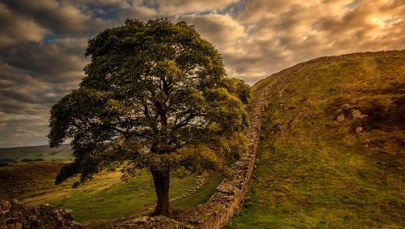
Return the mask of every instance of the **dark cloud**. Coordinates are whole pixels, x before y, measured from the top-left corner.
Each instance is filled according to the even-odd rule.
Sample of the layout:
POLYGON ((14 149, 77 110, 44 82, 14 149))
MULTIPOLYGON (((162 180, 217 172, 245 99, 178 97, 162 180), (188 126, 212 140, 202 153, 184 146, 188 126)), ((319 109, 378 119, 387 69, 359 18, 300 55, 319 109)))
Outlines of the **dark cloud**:
POLYGON ((20 17, 29 18, 33 19, 37 23, 49 29, 52 33, 60 35, 80 36, 93 34, 106 26, 106 22, 99 18, 93 18, 83 12, 68 1, 40 0, 31 1, 21 0, 4 0, 7 7, 20 17))
POLYGON ((45 36, 49 31, 44 27, 40 25, 30 18, 16 16, 6 5, 0 3, 0 48, 12 45, 16 45, 20 44, 24 42, 40 42, 45 36))
POLYGON ((41 115, 36 118, 21 116, 20 119, 6 120, 0 120, 0 136, 2 136, 0 139, 0 145, 3 147, 11 147, 19 145, 21 146, 25 146, 43 144, 47 143, 45 136, 46 136, 48 130, 47 125, 48 120, 46 118, 44 121, 44 116, 40 114, 41 115))
POLYGON ((14 68, 22 70, 30 74, 37 79, 45 82, 56 83, 66 83, 70 81, 78 81, 83 75, 82 71, 87 61, 83 54, 87 43, 87 39, 81 39, 67 38, 45 43, 24 43, 17 46, 9 47, 4 47, 0 49, 1 53, 0 56, 6 64, 14 68))
POLYGON ((17 46, 1 47, 0 78, 0 146, 12 146, 32 144, 45 144, 50 107, 65 95, 78 86, 78 84, 83 75, 82 70, 87 61, 83 56, 84 47, 86 42, 81 39, 65 39, 40 44, 33 42, 27 43, 23 43, 17 46))

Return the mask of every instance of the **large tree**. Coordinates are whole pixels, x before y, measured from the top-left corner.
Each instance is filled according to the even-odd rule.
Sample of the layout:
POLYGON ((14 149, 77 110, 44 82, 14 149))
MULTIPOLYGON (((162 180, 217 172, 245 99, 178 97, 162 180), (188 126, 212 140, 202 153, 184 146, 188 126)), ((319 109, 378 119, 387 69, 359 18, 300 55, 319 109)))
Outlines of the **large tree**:
POLYGON ((240 80, 226 78, 222 59, 217 50, 208 42, 201 38, 194 28, 183 22, 173 23, 164 18, 144 22, 133 20, 127 20, 124 25, 103 31, 90 41, 84 54, 92 60, 84 69, 86 75, 78 88, 67 95, 51 108, 49 141, 51 147, 57 147, 67 139, 71 141, 75 160, 62 169, 56 179, 57 184, 76 174, 80 174, 80 183, 88 180, 96 173, 118 162, 126 163, 125 173, 130 175, 139 168, 148 168, 152 175, 157 196, 157 204, 153 214, 170 215, 169 196, 169 184, 170 172, 180 168, 198 172, 207 169, 224 172, 227 166, 245 147, 245 130, 248 125, 248 118, 245 107, 249 94, 249 87, 240 80))

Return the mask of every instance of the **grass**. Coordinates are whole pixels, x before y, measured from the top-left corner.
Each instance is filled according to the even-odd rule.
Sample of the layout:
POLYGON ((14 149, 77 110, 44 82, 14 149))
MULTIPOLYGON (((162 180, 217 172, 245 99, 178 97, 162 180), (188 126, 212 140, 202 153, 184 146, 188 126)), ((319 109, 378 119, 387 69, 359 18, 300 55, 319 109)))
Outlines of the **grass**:
POLYGON ((214 193, 219 184, 222 182, 223 178, 221 175, 214 175, 207 178, 206 177, 206 182, 201 188, 199 191, 183 199, 178 200, 173 202, 172 206, 176 209, 185 209, 195 207, 202 203, 205 203, 214 193))
POLYGON ((349 56, 326 60, 322 59, 301 65, 274 75, 256 85, 254 89, 262 88, 269 83, 273 84, 268 101, 261 137, 257 166, 247 197, 240 214, 233 219, 230 228, 405 228, 405 55, 404 51, 377 55, 373 54, 349 56))
POLYGON ((29 193, 35 193, 41 190, 49 189, 54 187, 54 179, 59 171, 63 166, 64 164, 60 162, 35 162, 30 163, 19 163, 11 165, 4 167, 0 167, 0 179, 1 183, 0 188, 0 198, 8 199, 17 198, 25 195, 29 193))
MULTIPOLYGON (((36 205, 45 203, 49 203, 60 208, 72 209, 75 220, 80 221, 84 221, 98 219, 110 220, 116 218, 129 216, 155 204, 156 198, 151 175, 146 170, 141 173, 127 182, 121 182, 121 172, 117 171, 113 172, 102 172, 94 177, 94 179, 76 188, 72 188, 74 179, 68 181, 58 186, 54 185, 54 179, 59 170, 64 164, 56 162, 32 162, 30 163, 18 163, 0 168, 0 179, 3 183, 0 187, 0 198, 10 199, 15 198, 29 205, 36 205)), ((199 191, 187 197, 173 202, 172 205, 175 209, 183 209, 196 206, 206 201, 212 194, 218 185, 222 181, 222 177, 215 175, 207 178, 205 183, 199 191)), ((196 185, 197 176, 191 175, 181 179, 175 177, 171 178, 170 197, 175 197, 181 195, 196 185)))
MULTIPOLYGON (((121 182, 121 172, 102 172, 96 175, 94 179, 76 188, 72 188, 75 179, 70 180, 58 186, 54 185, 54 179, 63 165, 73 157, 69 145, 63 145, 60 149, 54 150, 46 146, 6 148, 0 149, 0 163, 5 161, 8 165, 0 167, 0 199, 18 199, 26 204, 33 205, 48 203, 63 208, 72 209, 75 220, 82 221, 97 219, 103 219, 110 220, 115 218, 129 216, 155 204, 156 198, 151 175, 145 171, 125 182, 121 182), (23 160, 32 160, 32 162, 20 162, 23 160), (42 162, 34 161, 39 159, 45 160, 42 162)), ((199 191, 187 197, 173 202, 172 206, 176 209, 184 209, 196 206, 206 201, 213 193, 218 185, 222 181, 222 177, 216 175, 209 177, 199 191)), ((192 175, 181 179, 175 177, 171 178, 170 197, 179 196, 196 185, 196 176, 192 175)))
MULTIPOLYGON (((149 173, 144 172, 124 183, 119 182, 119 174, 116 175, 116 183, 107 188, 85 187, 80 188, 62 199, 51 202, 52 204, 62 208, 72 209, 76 220, 80 221, 92 219, 111 219, 128 216, 154 204, 156 200, 152 179, 149 173)), ((194 175, 183 179, 172 179, 171 184, 170 196, 175 196, 179 195, 195 185, 196 178, 194 175)), ((104 176, 100 176, 95 182, 100 182, 104 176)))
MULTIPOLYGON (((152 179, 149 173, 145 172, 125 183, 117 183, 108 188, 99 190, 95 189, 90 189, 84 188, 76 191, 62 199, 52 202, 52 204, 62 208, 73 209, 73 214, 78 221, 83 221, 93 219, 112 219, 129 216, 155 204, 156 200, 152 179)), ((222 179, 218 179, 217 175, 213 179, 209 179, 207 183, 201 190, 190 196, 172 203, 172 207, 176 209, 183 209, 193 207, 205 202, 212 194, 222 179)), ((179 196, 195 185, 196 180, 196 176, 190 176, 182 179, 172 178, 171 181, 170 197, 179 196)))

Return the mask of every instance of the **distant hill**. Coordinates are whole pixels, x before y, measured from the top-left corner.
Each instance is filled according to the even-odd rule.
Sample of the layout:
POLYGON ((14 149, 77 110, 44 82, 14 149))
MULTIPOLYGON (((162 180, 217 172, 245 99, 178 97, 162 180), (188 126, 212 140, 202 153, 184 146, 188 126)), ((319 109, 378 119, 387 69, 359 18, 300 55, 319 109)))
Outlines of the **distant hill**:
POLYGON ((259 90, 269 90, 268 104, 262 129, 262 139, 253 181, 240 215, 233 219, 230 228, 405 228, 405 51, 386 51, 353 54, 318 58, 286 69, 267 78, 254 85, 253 90, 256 97, 259 90))
POLYGON ((31 161, 38 160, 36 161, 42 160, 47 161, 56 160, 60 161, 71 160, 73 157, 72 153, 71 146, 67 144, 63 144, 58 148, 51 148, 47 145, 33 146, 20 147, 4 148, 0 148, 0 164, 13 163, 18 162, 31 161))
POLYGON ((30 146, 19 147, 1 148, 0 149, 0 154, 3 153, 28 153, 46 151, 71 151, 71 146, 68 144, 64 144, 57 148, 50 148, 49 145, 30 146))

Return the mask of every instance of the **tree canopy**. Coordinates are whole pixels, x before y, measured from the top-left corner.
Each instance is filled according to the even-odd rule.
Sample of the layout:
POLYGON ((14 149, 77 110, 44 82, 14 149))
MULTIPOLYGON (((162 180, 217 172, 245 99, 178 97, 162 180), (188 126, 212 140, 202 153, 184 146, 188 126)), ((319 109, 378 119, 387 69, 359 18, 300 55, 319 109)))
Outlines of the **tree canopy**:
POLYGON ((76 174, 80 174, 82 183, 93 175, 119 161, 127 164, 125 171, 128 176, 138 169, 147 167, 152 173, 158 200, 155 214, 169 214, 169 209, 167 196, 170 171, 182 168, 194 171, 210 170, 221 171, 244 150, 246 145, 245 130, 249 124, 245 107, 250 95, 250 88, 240 80, 227 78, 221 56, 213 45, 201 38, 194 28, 183 22, 173 23, 166 19, 158 19, 145 22, 127 19, 123 26, 104 30, 89 41, 85 54, 92 61, 84 68, 85 75, 79 88, 62 98, 51 110, 49 141, 51 147, 56 147, 70 138, 75 160, 63 168, 57 178, 56 184, 76 174))

